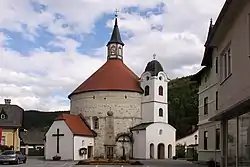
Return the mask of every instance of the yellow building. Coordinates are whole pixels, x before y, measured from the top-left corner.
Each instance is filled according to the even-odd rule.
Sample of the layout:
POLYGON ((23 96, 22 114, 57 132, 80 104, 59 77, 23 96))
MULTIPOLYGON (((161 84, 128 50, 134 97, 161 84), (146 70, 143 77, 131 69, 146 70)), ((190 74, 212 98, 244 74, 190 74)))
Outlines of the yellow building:
POLYGON ((5 104, 0 104, 0 120, 1 136, 0 134, 1 140, 1 145, 5 145, 10 147, 14 150, 20 150, 20 145, 19 130, 22 126, 23 118, 23 114, 24 110, 18 106, 16 105, 11 105, 10 103, 10 99, 5 99, 5 104))

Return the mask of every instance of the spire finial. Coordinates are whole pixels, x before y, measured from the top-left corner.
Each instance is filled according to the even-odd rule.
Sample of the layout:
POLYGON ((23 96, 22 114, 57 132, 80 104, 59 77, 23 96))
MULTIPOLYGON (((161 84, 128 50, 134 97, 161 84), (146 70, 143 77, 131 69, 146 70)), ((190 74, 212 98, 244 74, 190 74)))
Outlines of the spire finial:
POLYGON ((153 55, 153 59, 155 59, 156 58, 156 54, 154 53, 153 55))
POLYGON ((210 17, 210 27, 212 25, 213 21, 212 17, 211 19, 210 17))
POLYGON ((118 13, 119 11, 116 7, 115 12, 115 17, 117 18, 118 17, 118 13))

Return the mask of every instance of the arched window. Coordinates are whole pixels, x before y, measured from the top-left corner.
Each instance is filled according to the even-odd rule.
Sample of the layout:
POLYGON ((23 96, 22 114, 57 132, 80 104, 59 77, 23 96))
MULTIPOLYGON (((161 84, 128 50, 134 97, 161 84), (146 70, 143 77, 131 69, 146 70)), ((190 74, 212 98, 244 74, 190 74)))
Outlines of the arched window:
POLYGON ((145 88, 145 96, 149 95, 149 87, 148 84, 145 88))
POLYGON ((163 109, 161 107, 159 110, 159 116, 162 117, 163 117, 163 109))
POLYGON ((93 121, 94 129, 99 129, 99 119, 97 117, 93 117, 93 121))
POLYGON ((161 86, 159 86, 159 90, 157 91, 159 91, 159 95, 162 96, 163 96, 163 87, 161 86))

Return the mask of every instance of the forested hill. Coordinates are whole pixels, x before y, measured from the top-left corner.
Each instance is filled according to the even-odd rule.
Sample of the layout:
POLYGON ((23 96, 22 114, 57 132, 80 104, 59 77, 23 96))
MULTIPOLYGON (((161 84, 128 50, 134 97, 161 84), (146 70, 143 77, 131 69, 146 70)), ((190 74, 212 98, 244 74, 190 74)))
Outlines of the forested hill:
POLYGON ((69 111, 62 111, 48 112, 44 112, 33 110, 28 110, 24 112, 23 127, 23 128, 28 129, 34 128, 41 129, 43 131, 47 131, 50 126, 53 122, 54 119, 59 115, 63 113, 69 113, 69 111))
POLYGON ((189 77, 178 78, 173 80, 169 82, 168 90, 169 90, 168 94, 169 110, 169 123, 175 127, 177 131, 176 134, 176 138, 178 139, 186 136, 192 133, 196 130, 197 130, 198 118, 198 84, 195 82, 190 80, 192 76, 187 76, 189 77))
MULTIPOLYGON (((169 112, 169 123, 174 126, 178 130, 176 135, 177 139, 184 137, 192 133, 193 131, 192 127, 196 127, 198 120, 198 97, 197 93, 198 91, 198 87, 196 83, 190 81, 190 77, 184 77, 182 78, 178 78, 170 81, 168 86, 169 90, 168 89, 169 112)), ((65 113, 69 113, 69 111, 44 112, 34 111, 36 110, 24 111, 24 123, 23 127, 26 129, 37 128, 43 130, 41 131, 46 131, 50 126, 55 118, 60 114, 65 113)))

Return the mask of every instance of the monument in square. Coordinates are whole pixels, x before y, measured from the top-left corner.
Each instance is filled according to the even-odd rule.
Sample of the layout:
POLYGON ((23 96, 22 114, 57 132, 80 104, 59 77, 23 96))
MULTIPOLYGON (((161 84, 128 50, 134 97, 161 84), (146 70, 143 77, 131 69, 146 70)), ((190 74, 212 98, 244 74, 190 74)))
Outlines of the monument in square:
POLYGON ((172 158, 175 154, 175 137, 176 131, 172 126, 168 124, 168 78, 162 66, 155 56, 150 62, 148 62, 144 71, 139 78, 131 69, 129 69, 123 61, 124 53, 124 44, 121 38, 118 25, 118 19, 116 15, 113 31, 110 39, 107 44, 107 61, 94 73, 74 90, 68 97, 70 100, 70 114, 64 114, 55 119, 55 120, 46 134, 45 151, 45 159, 52 159, 58 157, 63 160, 80 160, 97 158, 116 159, 120 158, 163 159, 172 158))

